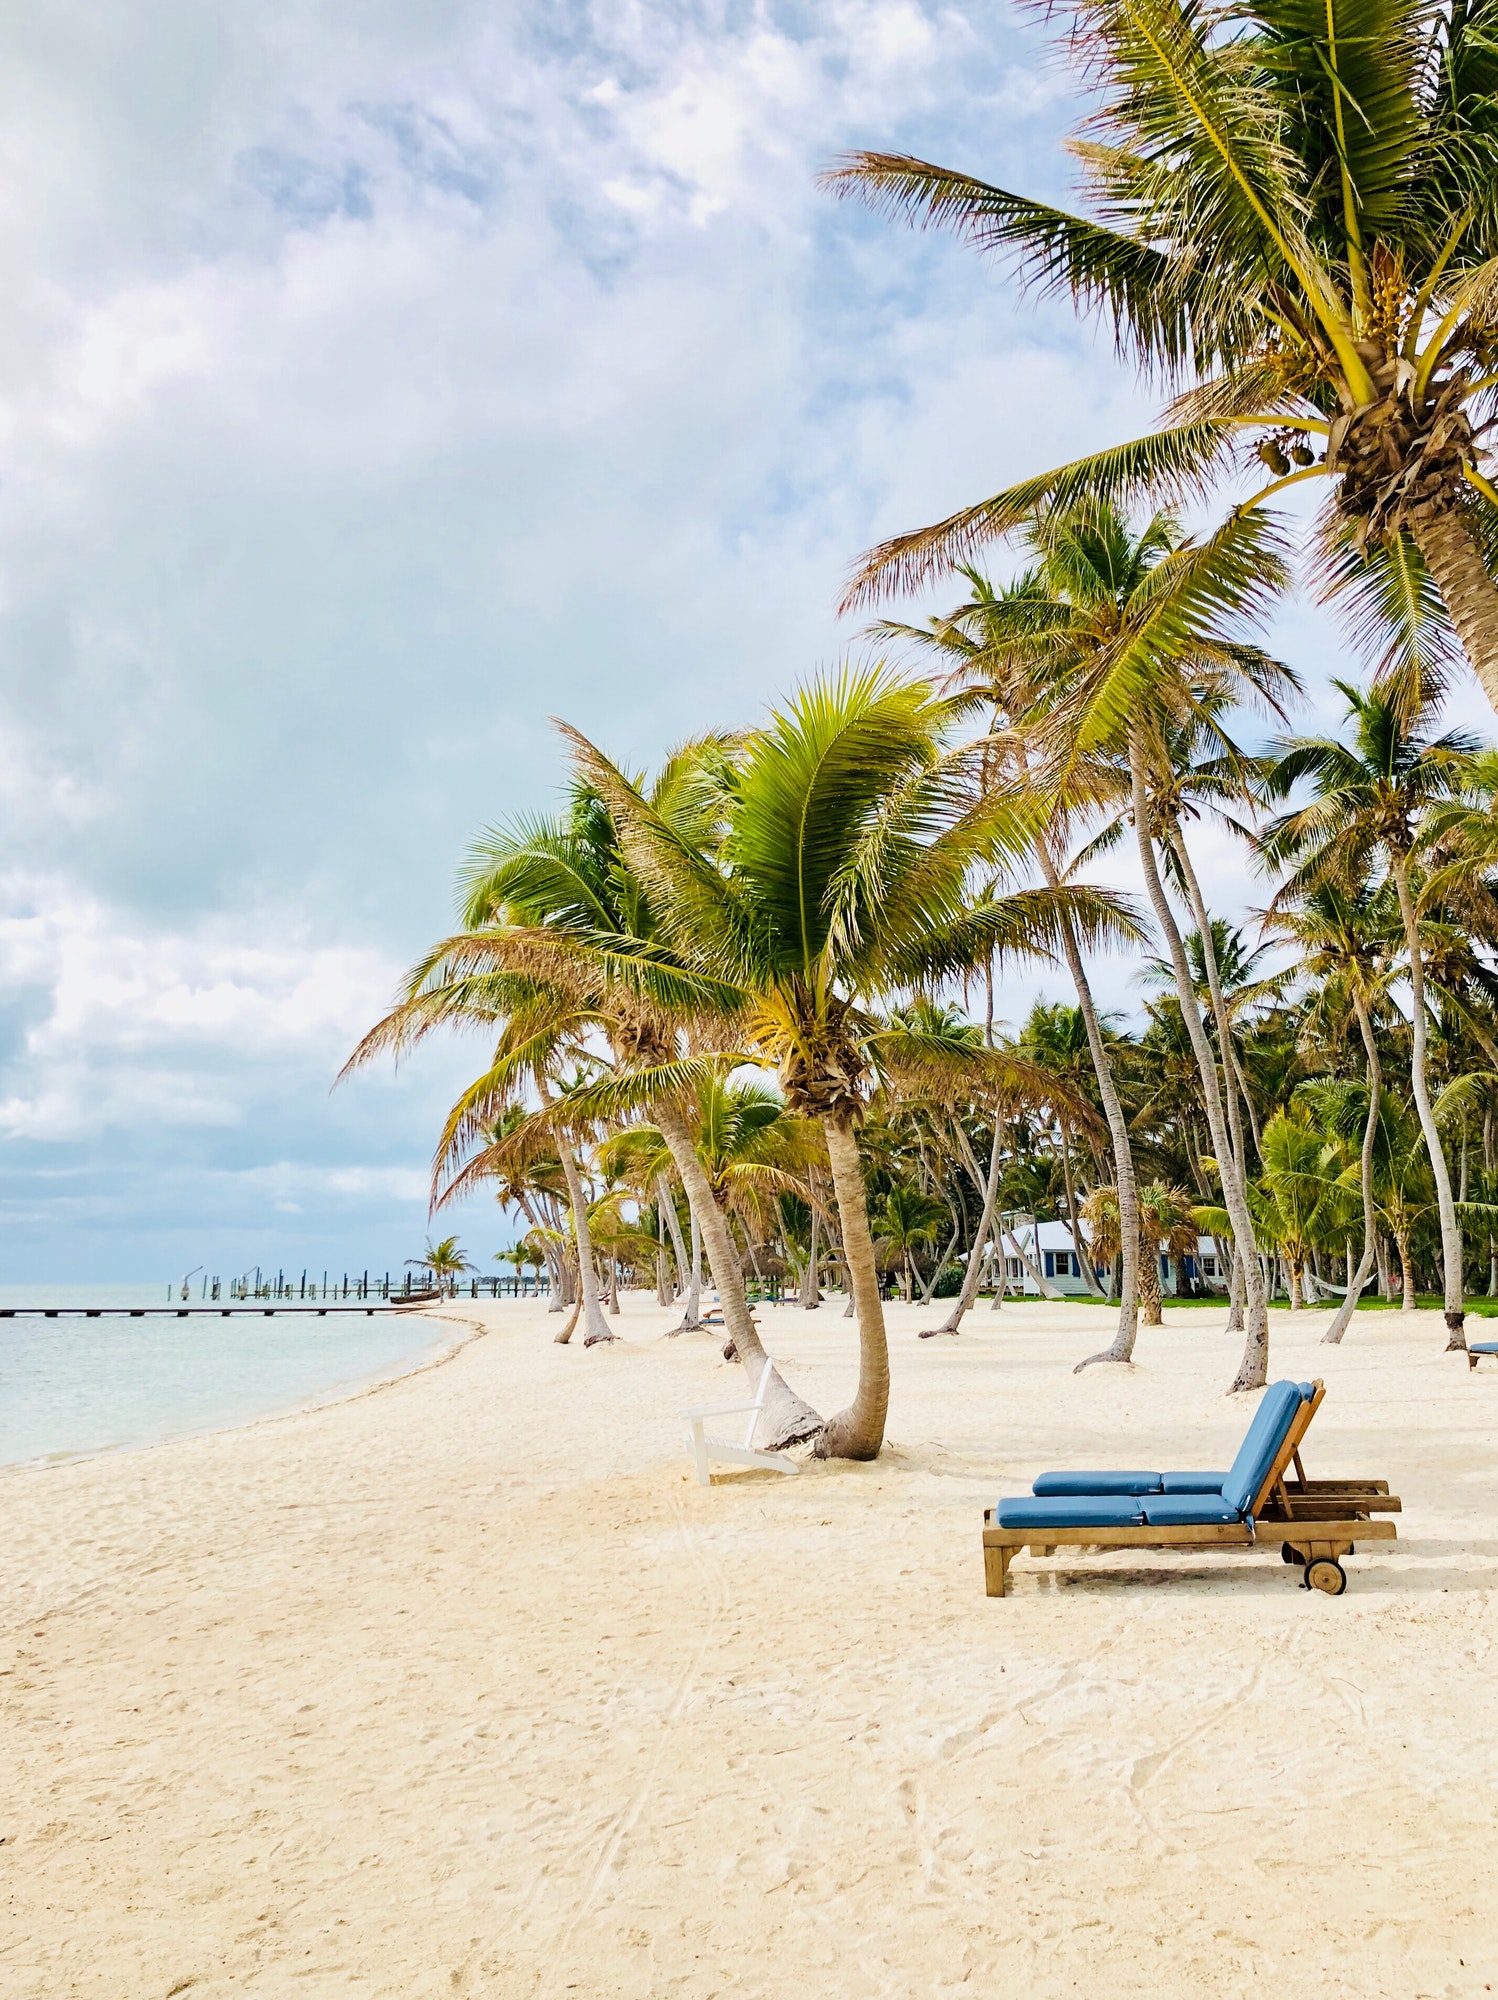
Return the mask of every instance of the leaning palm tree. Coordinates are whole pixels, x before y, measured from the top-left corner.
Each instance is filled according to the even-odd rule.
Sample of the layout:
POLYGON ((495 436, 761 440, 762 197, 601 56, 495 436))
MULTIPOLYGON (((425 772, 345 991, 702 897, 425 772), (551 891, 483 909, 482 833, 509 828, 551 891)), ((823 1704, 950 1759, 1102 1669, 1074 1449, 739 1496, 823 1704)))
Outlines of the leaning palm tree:
MULTIPOLYGON (((745 996, 745 1038, 777 1076, 790 1110, 818 1121, 825 1137, 860 1343, 858 1386, 851 1405, 830 1420, 816 1449, 828 1456, 872 1459, 882 1444, 889 1391, 888 1349, 858 1136, 875 1068, 875 1046, 888 1035, 874 1007, 887 993, 981 965, 995 949, 1053 943, 1057 912, 1065 907, 1091 933, 1099 899, 1086 890, 971 907, 965 892, 974 865, 1012 863, 1025 852, 1035 821, 1024 805, 982 790, 973 746, 946 747, 965 705, 879 667, 843 672, 806 687, 745 740, 722 772, 722 835, 712 852, 688 837, 583 736, 569 731, 580 768, 609 805, 629 864, 646 888, 665 937, 683 963, 745 996)), ((975 1073, 996 1058, 981 1049, 962 1058, 975 1073)), ((911 1058, 913 1037, 905 1031, 901 1048, 911 1058)))
MULTIPOLYGON (((688 1112, 694 1145, 714 1203, 730 1224, 736 1220, 749 1243, 753 1225, 762 1218, 764 1200, 779 1194, 809 1202, 815 1198, 807 1176, 809 1139, 803 1123, 789 1116, 779 1095, 756 1080, 713 1073, 702 1083, 688 1112)), ((676 1167, 673 1152, 659 1127, 644 1122, 625 1126, 611 1134, 598 1149, 604 1170, 628 1176, 640 1185, 659 1185, 676 1167)))
POLYGON ((1310 1016, 1333 1028, 1338 1040, 1348 1010, 1356 1022, 1364 1050, 1368 1100, 1361 1140, 1360 1174, 1364 1227, 1363 1249, 1355 1271, 1349 1266, 1346 1295, 1323 1339, 1326 1344, 1340 1344, 1375 1264, 1378 1232, 1374 1182, 1374 1149, 1380 1113, 1382 1067, 1374 1029, 1374 1015, 1388 983, 1397 911, 1392 911, 1386 888, 1374 889, 1363 883, 1350 889, 1326 881, 1295 898, 1279 896, 1264 917, 1266 930, 1294 948, 1299 973, 1310 983, 1310 1016))
POLYGON ((1186 876, 1210 977, 1221 1043, 1227 1052, 1232 1044, 1212 951, 1211 923, 1180 824, 1178 766, 1208 742, 1230 763, 1242 760, 1222 721, 1229 703, 1253 703, 1277 713, 1298 684, 1290 671, 1247 640, 1250 622, 1285 579, 1278 538, 1263 520, 1238 517, 1201 543, 1185 537, 1170 517, 1156 514, 1136 533, 1112 505, 1095 499, 1036 515, 1026 525, 1044 605, 1027 602, 1006 644, 1011 660, 1026 664, 1037 695, 1025 728, 1050 750, 1054 796, 1064 805, 1077 778, 1111 758, 1126 794, 1147 895, 1167 950, 1200 1081, 1212 1151, 1217 1160, 1246 1294, 1244 1355, 1232 1389, 1257 1389, 1267 1380, 1268 1320, 1246 1192, 1246 1159, 1231 1076, 1222 1077, 1197 1001, 1184 938, 1165 887, 1160 855, 1168 855, 1186 876))
MULTIPOLYGON (((1040 1113, 1065 1120, 1072 1130, 1093 1134, 1096 1116, 1074 1080, 1051 1072, 1020 1044, 995 1045, 991 1031, 964 1019, 957 1008, 918 999, 892 1011, 872 1044, 883 1097, 930 1117, 932 1141, 944 1156, 967 1175, 980 1206, 962 1285, 943 1324, 919 1335, 957 1334, 975 1299, 997 1210, 1005 1136, 1016 1113, 1040 1113), (985 1122, 990 1128, 987 1169, 981 1166, 970 1124, 980 1133, 985 1122)), ((1073 892, 1073 902, 1055 899, 1049 891, 1017 891, 1005 897, 989 882, 971 906, 986 922, 1002 919, 1014 950, 1034 950, 1042 937, 1035 919, 1052 919, 1059 935, 1071 930, 1073 913, 1091 893, 1091 938, 1131 936, 1135 924, 1125 904, 1095 892, 1073 892), (1033 924, 1028 943, 1021 926, 1033 924)))
MULTIPOLYGON (((1082 1007, 1036 1001, 1015 1046, 1080 1097, 1087 1095, 1087 1086, 1096 1079, 1086 1019, 1082 1007)), ((1080 1271, 1091 1282, 1095 1278, 1079 1223, 1079 1211, 1073 1165, 1073 1144, 1077 1136, 1074 1121, 1064 1110, 1057 1109, 1056 1121, 1060 1136, 1064 1195, 1069 1228, 1080 1271)))
POLYGON ((1313 1251, 1342 1234, 1351 1208, 1352 1195, 1345 1147, 1302 1117, 1279 1112, 1264 1127, 1261 1171, 1250 1187, 1260 1238, 1277 1251, 1285 1263, 1291 1312, 1302 1310, 1305 1272, 1313 1251))
MULTIPOLYGON (((1037 790, 1046 802, 1045 822, 1036 831, 1032 854, 1045 885, 1053 892, 1070 883, 1079 858, 1067 855, 1074 823, 1084 823, 1106 804, 1116 809, 1126 791, 1115 762, 1107 757, 1069 758, 1064 785, 1037 759, 1024 724, 1050 688, 1057 651, 1065 648, 1072 610, 1058 598, 1054 582, 1037 565, 1002 590, 973 568, 966 569, 972 595, 954 611, 919 628, 884 621, 873 629, 877 636, 911 643, 947 664, 946 686, 965 689, 989 708, 992 743, 983 762, 988 783, 1037 790)), ((1114 1160, 1114 1178, 1123 1219, 1118 1325, 1110 1347, 1077 1363, 1077 1373, 1097 1362, 1130 1362, 1138 1332, 1138 1239, 1136 1185, 1131 1141, 1102 1019, 1095 1002, 1082 943, 1063 915, 1057 937, 1077 995, 1114 1160)), ((950 1320, 933 1332, 955 1332, 975 1293, 981 1262, 979 1242, 950 1320)), ((992 1214, 999 1159, 999 1128, 996 1122, 988 1178, 979 1191, 984 1203, 982 1235, 992 1214)))
POLYGON ((1272 783, 1282 797, 1306 781, 1314 792, 1310 804, 1286 812, 1265 831, 1260 846, 1269 862, 1292 867, 1287 886, 1292 896, 1328 883, 1357 886, 1382 865, 1393 884, 1402 921, 1411 993, 1411 1086, 1435 1184, 1441 1231, 1444 1301, 1449 1350, 1465 1350, 1461 1231, 1443 1145, 1431 1100, 1427 1068, 1428 1024, 1421 931, 1414 874, 1429 809, 1460 791, 1469 773, 1476 740, 1460 730, 1435 734, 1435 691, 1385 683, 1363 692, 1340 680, 1333 682, 1345 698, 1346 741, 1323 738, 1290 739, 1280 745, 1272 783))
MULTIPOLYGON (((739 995, 675 960, 658 933, 649 895, 620 850, 615 824, 601 794, 582 781, 573 786, 567 817, 493 829, 472 849, 463 877, 465 930, 440 944, 412 974, 405 1000, 356 1051, 409 1043, 439 1027, 502 1016, 507 1024, 495 1061, 452 1108, 438 1148, 434 1177, 439 1204, 509 1170, 518 1150, 539 1140, 559 1147, 564 1163, 600 1124, 649 1113, 665 1141, 717 1278, 729 1340, 737 1357, 757 1376, 769 1362, 752 1318, 736 1252, 694 1144, 690 1122, 699 1089, 740 1056, 731 1019, 739 995), (542 1060, 555 1042, 584 1055, 587 1067, 564 1091, 549 1086, 542 1060), (540 1101, 520 1130, 489 1144, 493 1120, 525 1084, 540 1101)), ((702 775, 722 746, 711 740, 674 755, 648 789, 650 804, 684 841, 710 839, 702 801, 712 791, 702 775)), ((772 1369, 762 1423, 777 1448, 819 1434, 821 1417, 772 1369)), ((612 1338, 599 1310, 591 1256, 583 1255, 588 1203, 573 1200, 585 1305, 592 1302, 591 1339, 612 1338)))
POLYGON ((948 228, 1001 259, 1039 296, 1063 294, 1110 326, 1120 353, 1181 392, 1151 434, 1042 474, 872 551, 855 574, 851 595, 920 586, 1021 521, 1037 506, 1102 492, 1124 503, 1146 493, 1196 493, 1255 460, 1274 476, 1255 502, 1301 480, 1331 483, 1323 529, 1338 586, 1425 623, 1431 579, 1491 702, 1498 708, 1498 598, 1491 551, 1498 496, 1479 462, 1498 387, 1498 119, 1492 113, 1498 70, 1487 7, 1402 0, 1331 0, 1315 10, 1256 0, 1083 0, 1069 12, 1068 58, 1097 93, 1097 108, 1074 147, 1092 212, 1076 214, 903 154, 856 152, 826 177, 833 191, 921 224, 948 228))

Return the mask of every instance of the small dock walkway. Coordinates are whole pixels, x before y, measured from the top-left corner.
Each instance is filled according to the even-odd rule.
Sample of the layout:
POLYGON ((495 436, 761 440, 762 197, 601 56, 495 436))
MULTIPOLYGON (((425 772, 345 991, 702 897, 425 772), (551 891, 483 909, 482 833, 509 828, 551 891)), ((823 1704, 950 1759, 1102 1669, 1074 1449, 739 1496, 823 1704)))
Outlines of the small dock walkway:
POLYGON ((377 1313, 414 1312, 450 1301, 432 1298, 403 1298, 398 1294, 388 1302, 316 1305, 280 1303, 276 1304, 204 1305, 137 1307, 59 1306, 24 1306, 0 1308, 0 1320, 21 1317, 176 1317, 207 1316, 226 1317, 249 1316, 362 1314, 369 1317, 377 1313))

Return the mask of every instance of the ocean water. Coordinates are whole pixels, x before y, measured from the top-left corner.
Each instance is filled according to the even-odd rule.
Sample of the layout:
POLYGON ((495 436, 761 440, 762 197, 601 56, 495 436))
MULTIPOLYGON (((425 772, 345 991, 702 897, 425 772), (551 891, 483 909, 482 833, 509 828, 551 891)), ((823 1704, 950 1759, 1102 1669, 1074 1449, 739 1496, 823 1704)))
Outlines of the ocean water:
POLYGON ((412 1313, 294 1315, 131 1319, 121 1308, 167 1304, 165 1284, 146 1286, 0 1286, 0 1306, 84 1305, 103 1309, 101 1318, 0 1319, 0 1465, 46 1461, 157 1442, 174 1436, 240 1424, 306 1403, 332 1399, 375 1378, 411 1368, 460 1337, 459 1328, 412 1313))

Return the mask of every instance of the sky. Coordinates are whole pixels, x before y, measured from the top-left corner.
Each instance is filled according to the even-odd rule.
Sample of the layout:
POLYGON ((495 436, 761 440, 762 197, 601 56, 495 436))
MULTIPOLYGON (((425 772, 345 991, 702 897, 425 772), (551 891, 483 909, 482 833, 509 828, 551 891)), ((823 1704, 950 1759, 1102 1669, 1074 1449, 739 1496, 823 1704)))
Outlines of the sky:
MULTIPOLYGON (((817 191, 816 171, 854 144, 917 152, 1046 197, 1066 197, 1070 81, 1011 7, 915 0, 236 0, 60 0, 0 25, 0 737, 0 1281, 166 1279, 186 1271, 397 1269, 427 1235, 427 1165, 438 1120, 481 1052, 456 1043, 330 1088, 345 1055, 391 999, 403 966, 449 927, 462 850, 486 825, 551 804, 563 765, 548 718, 564 715, 633 767, 702 727, 751 723, 777 695, 862 648, 858 623, 837 619, 838 580, 860 548, 1151 421, 1152 400, 1066 307, 1035 309, 961 245, 880 222, 817 191)), ((1273 641, 1317 690, 1346 662, 1324 617, 1301 605, 1279 618, 1273 641)), ((1205 838, 1206 873, 1235 913, 1260 895, 1225 838, 1205 838)), ((453 1218, 482 1269, 508 1236, 489 1204, 453 1218)), ((1000 995, 1006 1016, 1065 983, 1042 971, 1000 995)), ((1099 971, 1110 1003, 1138 1004, 1126 965, 1099 971)))

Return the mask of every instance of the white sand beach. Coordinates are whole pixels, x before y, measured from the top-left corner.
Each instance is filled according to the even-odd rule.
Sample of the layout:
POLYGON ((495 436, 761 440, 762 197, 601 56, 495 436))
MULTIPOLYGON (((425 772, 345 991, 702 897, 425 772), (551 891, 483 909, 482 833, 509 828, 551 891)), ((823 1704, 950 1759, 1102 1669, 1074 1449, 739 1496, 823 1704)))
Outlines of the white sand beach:
MULTIPOLYGON (((1250 1412, 1224 1392, 1238 1354, 1217 1313, 1184 1309, 1142 1336, 1135 1369, 1069 1372, 1109 1325, 1103 1310, 1039 1305, 976 1310, 961 1338, 918 1343, 919 1310, 891 1309, 894 1387, 887 1453, 873 1466, 811 1465, 800 1478, 724 1472, 709 1491, 691 1479, 676 1412, 739 1385, 709 1335, 658 1340, 670 1316, 637 1298, 618 1321, 627 1344, 559 1350, 539 1307, 458 1307, 487 1330, 445 1364, 336 1406, 122 1455, 0 1475, 0 1993, 13 2000, 319 1995, 625 1999, 805 1994, 914 2000, 950 1995, 1471 1995, 1497 1989, 1498 1367, 1443 1355, 1439 1315, 1360 1317, 1340 1351, 1318 1345, 1322 1315, 1275 1316, 1272 1375, 1324 1376, 1329 1395, 1306 1443, 1309 1472, 1386 1475, 1405 1502, 1396 1545, 1352 1557, 1342 1599, 1301 1590, 1273 1544, 1246 1557, 1021 1556, 1003 1602, 983 1595, 981 1507, 1050 1464, 1225 1465, 1250 1412)), ((838 1309, 764 1309, 764 1336, 794 1384, 827 1413, 852 1389, 855 1336, 838 1309)))

